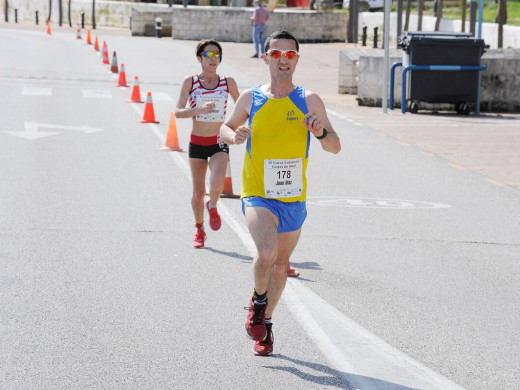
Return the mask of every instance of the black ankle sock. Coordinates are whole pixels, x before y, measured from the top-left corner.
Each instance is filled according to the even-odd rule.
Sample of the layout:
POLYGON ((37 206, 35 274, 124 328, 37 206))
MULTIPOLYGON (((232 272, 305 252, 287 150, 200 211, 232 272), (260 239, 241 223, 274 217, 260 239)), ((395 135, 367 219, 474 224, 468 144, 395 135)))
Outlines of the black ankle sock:
POLYGON ((254 299, 260 302, 265 301, 267 298, 267 291, 263 294, 258 294, 255 289, 254 292, 254 296, 253 294, 254 299))

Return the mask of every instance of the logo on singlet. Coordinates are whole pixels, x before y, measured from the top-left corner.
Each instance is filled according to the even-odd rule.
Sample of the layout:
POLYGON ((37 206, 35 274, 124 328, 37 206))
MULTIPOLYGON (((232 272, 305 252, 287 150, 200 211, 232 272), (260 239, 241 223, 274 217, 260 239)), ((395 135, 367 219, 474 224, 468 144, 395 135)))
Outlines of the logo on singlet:
POLYGON ((290 110, 289 112, 288 110, 287 116, 287 120, 290 121, 298 120, 299 118, 296 116, 295 118, 295 114, 294 110, 290 110))

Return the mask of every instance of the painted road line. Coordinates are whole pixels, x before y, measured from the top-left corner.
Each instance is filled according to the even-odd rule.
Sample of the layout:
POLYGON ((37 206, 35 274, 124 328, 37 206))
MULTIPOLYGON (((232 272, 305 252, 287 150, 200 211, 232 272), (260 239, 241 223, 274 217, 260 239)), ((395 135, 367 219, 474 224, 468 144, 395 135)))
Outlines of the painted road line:
POLYGON ((357 126, 364 126, 363 124, 356 121, 334 111, 329 109, 326 109, 327 113, 337 117, 338 118, 349 122, 357 126))
MULTIPOLYGON (((367 390, 403 390, 417 389, 440 390, 463 390, 465 389, 406 355, 363 328, 323 300, 301 281, 289 278, 281 299, 329 362, 352 386, 352 390, 360 389, 367 390)), ((256 247, 244 223, 236 218, 231 210, 222 201, 219 205, 219 210, 225 221, 240 239, 251 256, 256 256, 256 247)), ((188 164, 179 153, 171 153, 170 155, 187 179, 192 180, 188 164)), ((155 124, 148 124, 161 143, 166 137, 155 124)), ((138 115, 143 115, 137 104, 132 104, 138 115)))
POLYGON ((33 140, 38 139, 49 136, 60 134, 60 132, 39 131, 39 128, 45 128, 57 130, 80 131, 86 134, 103 131, 103 129, 101 129, 83 125, 79 126, 75 126, 54 124, 50 124, 34 122, 29 122, 24 122, 25 131, 5 131, 5 133, 20 137, 29 140, 33 140))
POLYGON ((27 96, 52 96, 53 92, 52 88, 42 87, 23 87, 22 91, 22 95, 27 96))
POLYGON ((110 90, 104 90, 86 89, 82 89, 82 93, 83 97, 88 98, 112 99, 112 95, 110 90))
POLYGON ((175 101, 174 100, 168 93, 160 92, 154 92, 152 93, 153 97, 153 101, 156 102, 166 102, 170 103, 175 101))

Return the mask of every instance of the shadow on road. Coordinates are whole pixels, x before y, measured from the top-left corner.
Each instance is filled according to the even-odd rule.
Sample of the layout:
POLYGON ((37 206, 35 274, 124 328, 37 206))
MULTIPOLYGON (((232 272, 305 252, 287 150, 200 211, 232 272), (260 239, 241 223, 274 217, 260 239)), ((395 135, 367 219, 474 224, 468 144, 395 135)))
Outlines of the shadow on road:
POLYGON ((401 390, 417 390, 417 389, 389 382, 375 378, 346 373, 321 364, 304 361, 296 359, 280 354, 274 354, 269 359, 280 359, 293 364, 295 366, 263 366, 269 369, 288 372, 297 376, 301 379, 321 385, 339 388, 340 389, 352 390, 357 389, 361 390, 368 389, 401 390), (297 365, 316 371, 316 375, 304 371, 297 367, 297 365))

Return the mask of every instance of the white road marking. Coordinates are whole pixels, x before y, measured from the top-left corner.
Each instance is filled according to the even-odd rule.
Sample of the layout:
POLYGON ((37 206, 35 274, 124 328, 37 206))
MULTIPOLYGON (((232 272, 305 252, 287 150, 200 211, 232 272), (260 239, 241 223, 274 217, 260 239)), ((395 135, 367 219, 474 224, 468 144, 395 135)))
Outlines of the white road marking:
POLYGON ((112 95, 110 90, 101 90, 87 89, 83 89, 82 91, 83 97, 88 98, 112 99, 112 95))
MULTIPOLYGON (((283 294, 282 300, 332 366, 341 373, 352 386, 352 390, 410 390, 414 389, 429 390, 463 390, 465 389, 413 359, 363 328, 321 298, 299 280, 289 278, 283 294)), ((236 218, 232 211, 222 201, 218 206, 223 219, 238 236, 251 256, 256 256, 256 247, 244 223, 236 218)), ((170 156, 189 180, 192 180, 189 166, 180 153, 171 152, 170 156)), ((161 142, 165 140, 165 136, 155 124, 148 124, 161 142)), ((139 115, 143 115, 137 104, 131 104, 139 115)))
POLYGON ((424 201, 403 200, 395 199, 369 198, 357 198, 349 197, 351 198, 329 197, 307 197, 307 205, 330 206, 365 208, 381 208, 399 210, 422 209, 440 209, 449 208, 452 206, 444 204, 424 201))
POLYGON ((79 126, 75 126, 52 124, 25 121, 24 123, 25 131, 4 131, 6 133, 30 140, 33 140, 53 135, 60 134, 59 132, 49 132, 39 131, 39 128, 47 128, 61 130, 65 130, 80 131, 89 134, 95 132, 104 131, 101 129, 83 125, 79 126))
POLYGON ((174 100, 168 93, 160 92, 154 92, 152 93, 153 97, 153 101, 162 102, 174 102, 174 100))
POLYGON ((23 87, 22 91, 22 95, 27 96, 52 96, 53 93, 52 88, 44 87, 23 87))

